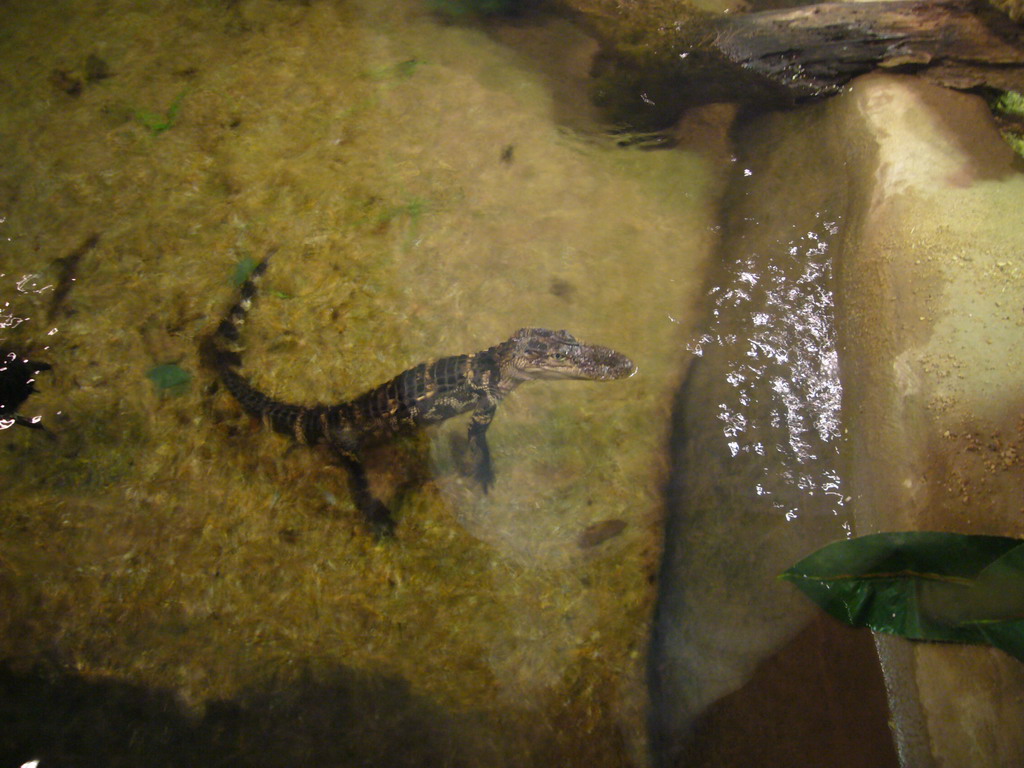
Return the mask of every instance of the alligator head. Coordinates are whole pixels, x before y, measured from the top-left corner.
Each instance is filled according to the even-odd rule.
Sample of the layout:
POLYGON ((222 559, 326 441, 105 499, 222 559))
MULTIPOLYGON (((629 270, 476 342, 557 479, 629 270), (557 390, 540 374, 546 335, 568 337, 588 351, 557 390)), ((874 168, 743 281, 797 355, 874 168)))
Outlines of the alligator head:
POLYGON ((510 383, 538 379, 576 379, 602 381, 619 379, 633 374, 636 370, 634 363, 624 355, 606 347, 590 345, 581 342, 564 330, 555 331, 539 328, 523 328, 498 347, 498 356, 502 372, 502 380, 510 383))

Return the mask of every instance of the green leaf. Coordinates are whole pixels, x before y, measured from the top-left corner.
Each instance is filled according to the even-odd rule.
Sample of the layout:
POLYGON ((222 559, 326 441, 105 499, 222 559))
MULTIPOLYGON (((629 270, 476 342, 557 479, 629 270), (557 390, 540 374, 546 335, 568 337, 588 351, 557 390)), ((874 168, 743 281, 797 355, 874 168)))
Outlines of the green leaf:
POLYGON ((879 533, 827 545, 783 573, 780 577, 791 581, 830 614, 851 625, 904 636, 910 639, 992 644, 1024 660, 1024 542, 1013 538, 929 532, 879 533))
POLYGON ((236 266, 231 278, 232 284, 236 287, 241 286, 250 276, 258 264, 258 262, 250 256, 247 255, 242 258, 236 266))
POLYGON ((192 378, 190 373, 175 364, 165 364, 156 366, 148 371, 146 375, 158 389, 173 395, 179 395, 185 392, 192 378))

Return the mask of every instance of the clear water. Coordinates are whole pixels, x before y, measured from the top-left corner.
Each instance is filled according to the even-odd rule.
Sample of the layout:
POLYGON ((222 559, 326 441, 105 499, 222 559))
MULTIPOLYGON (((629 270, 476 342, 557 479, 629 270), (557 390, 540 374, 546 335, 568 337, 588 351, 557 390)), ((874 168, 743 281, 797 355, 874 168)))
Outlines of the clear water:
POLYGON ((487 26, 443 20, 416 3, 257 0, 173 2, 75 0, 58 4, 7 2, 0 39, 0 342, 53 364, 22 411, 41 418, 55 438, 18 427, 0 431, 0 693, 16 725, 0 739, 2 762, 192 765, 200 758, 230 765, 648 766, 648 655, 662 547, 681 590, 663 599, 679 621, 651 649, 676 664, 668 726, 686 722, 745 683, 765 655, 792 642, 812 611, 773 577, 800 556, 850 531, 836 461, 841 394, 833 324, 832 255, 842 240, 844 200, 780 201, 772 221, 751 215, 778 170, 720 156, 720 127, 678 149, 650 152, 616 146, 585 95, 594 41, 563 20, 543 19, 487 26), (350 501, 344 476, 324 457, 254 426, 200 365, 197 345, 233 301, 236 264, 277 248, 246 333, 246 371, 259 387, 288 402, 329 403, 347 399, 421 361, 489 347, 525 325, 560 328, 630 355, 640 372, 626 381, 530 383, 502 403, 489 436, 498 481, 487 495, 462 473, 465 423, 456 421, 375 450, 367 457, 376 492, 397 510, 397 540, 373 540, 350 501), (188 384, 163 391, 147 374, 163 364, 188 372, 188 384))
POLYGON ((644 664, 659 550, 669 422, 709 259, 712 165, 698 153, 626 151, 614 145, 590 111, 584 89, 593 42, 563 21, 486 28, 447 23, 414 4, 379 2, 7 3, 1 45, 0 291, 6 304, 2 342, 53 364, 22 411, 41 417, 56 439, 16 427, 3 432, 0 587, 8 698, 28 701, 3 748, 8 762, 94 754, 175 764, 204 749, 228 761, 288 764, 311 755, 328 764, 459 765, 643 764, 646 758, 644 664), (398 508, 398 540, 377 544, 359 521, 340 471, 321 456, 253 426, 199 365, 198 341, 233 301, 236 263, 279 249, 247 331, 246 369, 258 386, 290 402, 343 400, 423 360, 486 348, 526 325, 566 328, 583 339, 620 349, 639 363, 639 375, 613 384, 541 383, 525 386, 504 402, 489 433, 498 482, 486 496, 460 472, 461 422, 376 450, 369 459, 377 493, 398 508), (170 363, 192 374, 183 391, 161 391, 146 374, 170 363), (94 233, 100 239, 68 269, 69 257, 94 233))
POLYGON ((841 472, 843 382, 840 377, 835 268, 849 242, 847 219, 857 211, 856 191, 840 180, 845 157, 830 141, 827 105, 785 114, 764 115, 736 126, 731 180, 722 199, 717 264, 708 272, 706 318, 689 345, 694 355, 679 397, 673 432, 661 590, 654 621, 649 676, 653 705, 651 722, 656 766, 743 765, 755 759, 766 765, 824 764, 850 766, 896 765, 896 756, 887 735, 885 697, 870 641, 816 621, 814 609, 776 576, 819 546, 852 535, 853 521, 841 472))

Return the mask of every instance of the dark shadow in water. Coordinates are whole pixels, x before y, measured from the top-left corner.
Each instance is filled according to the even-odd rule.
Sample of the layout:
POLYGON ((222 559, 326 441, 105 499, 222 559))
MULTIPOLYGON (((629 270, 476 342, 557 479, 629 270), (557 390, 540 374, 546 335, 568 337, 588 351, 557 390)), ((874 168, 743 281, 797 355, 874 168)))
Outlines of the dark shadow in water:
POLYGON ((752 678, 739 690, 717 701, 698 719, 685 764, 688 768, 735 768, 743 765, 764 768, 827 766, 834 768, 898 768, 899 762, 888 728, 888 707, 881 670, 870 632, 847 628, 831 618, 820 614, 787 644, 760 665, 752 678))
POLYGON ((411 692, 403 681, 341 669, 329 674, 329 680, 300 680, 207 705, 203 714, 191 716, 172 693, 114 680, 90 680, 46 665, 21 673, 0 665, 0 764, 5 768, 40 759, 39 768, 61 768, 137 766, 252 766, 256 767, 331 766, 458 766, 507 764, 493 749, 500 740, 480 716, 453 716, 411 692))

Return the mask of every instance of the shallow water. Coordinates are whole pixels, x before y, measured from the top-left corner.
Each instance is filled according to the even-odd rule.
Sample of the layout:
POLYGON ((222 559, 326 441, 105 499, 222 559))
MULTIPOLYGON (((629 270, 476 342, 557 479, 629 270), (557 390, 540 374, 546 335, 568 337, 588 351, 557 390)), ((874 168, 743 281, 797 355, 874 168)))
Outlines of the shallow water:
POLYGON ((588 766, 672 765, 684 746, 688 765, 827 763, 893 764, 882 685, 870 639, 812 619, 813 609, 775 575, 820 545, 851 534, 848 484, 837 469, 842 433, 833 275, 862 212, 831 132, 842 117, 814 107, 755 119, 726 134, 732 111, 700 110, 676 127, 681 147, 655 152, 616 144, 586 95, 595 42, 563 19, 537 18, 488 25, 434 16, 418 3, 262 0, 165 2, 71 0, 58 4, 5 2, 0 56, 0 344, 53 364, 21 411, 54 433, 0 428, 0 702, 13 724, 0 735, 0 764, 123 764, 588 766), (245 329, 245 371, 258 387, 290 403, 331 403, 347 399, 424 360, 488 348, 524 325, 560 328, 630 355, 640 370, 626 381, 528 383, 503 402, 488 435, 498 481, 488 494, 464 474, 464 418, 368 452, 373 490, 397 511, 397 539, 375 541, 351 502, 343 473, 328 458, 255 426, 200 364, 198 346, 235 299, 238 264, 277 252, 245 329), (161 365, 188 377, 164 389, 150 376, 161 365))
POLYGON ((776 576, 820 546, 853 535, 853 522, 841 474, 843 385, 839 373, 834 265, 843 258, 852 193, 845 185, 832 183, 835 160, 823 135, 822 107, 810 107, 793 114, 764 116, 737 128, 735 166, 722 204, 720 258, 708 281, 709 316, 690 346, 695 356, 679 396, 671 444, 672 468, 666 508, 665 552, 651 648, 652 732, 657 766, 741 765, 755 755, 766 765, 815 764, 870 766, 895 765, 886 723, 884 691, 868 635, 858 637, 815 621, 815 608, 776 576))
POLYGON ((22 412, 41 416, 56 440, 20 428, 4 431, 0 564, 6 691, 36 691, 44 710, 76 691, 82 709, 63 719, 27 707, 3 748, 5 760, 70 757, 96 717, 114 724, 93 738, 102 755, 132 754, 172 764, 205 749, 235 760, 286 764, 313 749, 328 763, 493 765, 644 764, 643 665, 658 551, 668 423, 715 235, 708 221, 715 175, 709 161, 690 151, 651 153, 615 147, 580 95, 593 42, 564 22, 549 20, 489 29, 446 23, 415 6, 381 2, 91 3, 8 3, 2 50, 0 288, 11 318, 0 339, 54 365, 22 412), (631 355, 640 372, 626 382, 524 385, 502 405, 489 434, 498 482, 486 496, 459 472, 465 424, 455 422, 373 452, 369 461, 377 492, 398 508, 399 538, 379 544, 365 532, 339 471, 322 457, 251 425, 199 365, 197 345, 235 298, 231 277, 240 259, 278 251, 246 330, 246 370, 258 386, 293 403, 343 400, 423 360, 490 347, 524 325, 560 328, 631 355), (183 392, 160 391, 146 373, 170 363, 192 375, 183 392), (305 724, 288 733, 266 723, 276 709, 305 724), (108 711, 113 698, 143 713, 133 721, 108 711), (69 259, 94 232, 98 244, 69 259))

